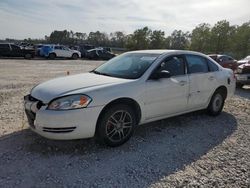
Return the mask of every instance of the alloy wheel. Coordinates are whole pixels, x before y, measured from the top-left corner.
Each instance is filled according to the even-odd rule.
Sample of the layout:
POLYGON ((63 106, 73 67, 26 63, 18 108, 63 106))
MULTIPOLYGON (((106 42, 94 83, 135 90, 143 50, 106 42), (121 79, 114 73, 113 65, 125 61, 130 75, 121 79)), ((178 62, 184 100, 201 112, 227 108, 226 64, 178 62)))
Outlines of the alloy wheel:
POLYGON ((130 133, 132 130, 132 125, 133 121, 131 116, 128 112, 124 110, 120 110, 113 113, 109 118, 106 124, 106 134, 109 140, 113 142, 119 142, 126 138, 130 133))

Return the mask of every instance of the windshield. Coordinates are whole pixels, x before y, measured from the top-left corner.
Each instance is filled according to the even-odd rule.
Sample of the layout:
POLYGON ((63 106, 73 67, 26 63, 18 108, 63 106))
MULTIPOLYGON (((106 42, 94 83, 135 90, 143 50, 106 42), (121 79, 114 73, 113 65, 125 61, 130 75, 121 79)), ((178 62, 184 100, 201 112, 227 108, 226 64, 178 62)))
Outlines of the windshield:
POLYGON ((126 53, 122 55, 120 55, 103 64, 97 68, 93 71, 94 73, 99 74, 115 77, 129 79, 136 79, 142 76, 144 73, 150 66, 159 55, 160 54, 138 53, 126 53))

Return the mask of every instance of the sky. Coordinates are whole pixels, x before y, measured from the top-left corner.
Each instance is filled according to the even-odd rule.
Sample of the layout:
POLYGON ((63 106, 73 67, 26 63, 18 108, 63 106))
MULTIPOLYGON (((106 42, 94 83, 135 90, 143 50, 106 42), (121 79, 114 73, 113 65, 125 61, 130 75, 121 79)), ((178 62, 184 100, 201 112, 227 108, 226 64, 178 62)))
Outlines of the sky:
POLYGON ((54 30, 64 30, 64 29, 87 33, 97 30, 108 33, 116 31, 122 31, 127 34, 131 33, 136 29, 147 26, 151 29, 163 30, 167 35, 176 29, 186 31, 190 31, 196 26, 201 23, 208 23, 212 25, 221 20, 226 19, 233 25, 239 25, 250 20, 250 0, 0 0, 0 39, 11 38, 17 39, 32 38, 44 38, 45 35, 49 35, 54 30))

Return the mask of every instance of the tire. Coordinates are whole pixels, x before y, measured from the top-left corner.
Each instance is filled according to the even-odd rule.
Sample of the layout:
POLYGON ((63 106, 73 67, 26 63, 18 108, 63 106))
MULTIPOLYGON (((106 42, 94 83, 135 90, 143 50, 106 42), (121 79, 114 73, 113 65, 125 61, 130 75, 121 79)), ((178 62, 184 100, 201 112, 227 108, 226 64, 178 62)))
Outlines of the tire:
POLYGON ((238 88, 242 88, 244 85, 245 84, 237 83, 236 84, 237 89, 238 88))
POLYGON ((56 54, 54 53, 50 53, 48 57, 50 59, 55 59, 56 58, 56 54))
POLYGON ((224 94, 223 96, 223 91, 221 90, 217 90, 213 95, 208 106, 207 110, 208 114, 212 116, 216 116, 220 114, 224 106, 225 98, 224 94))
POLYGON ((103 113, 98 121, 97 126, 97 133, 96 131, 97 140, 102 144, 104 144, 111 147, 116 147, 121 145, 128 141, 133 134, 136 123, 136 117, 134 112, 132 108, 127 105, 122 104, 118 104, 116 105, 110 107, 112 108, 109 108, 103 113))
POLYGON ((75 53, 73 54, 72 55, 72 59, 76 60, 77 59, 79 58, 79 55, 75 53))
POLYGON ((26 54, 25 54, 24 58, 27 59, 31 59, 32 58, 32 54, 28 54, 30 53, 26 54))

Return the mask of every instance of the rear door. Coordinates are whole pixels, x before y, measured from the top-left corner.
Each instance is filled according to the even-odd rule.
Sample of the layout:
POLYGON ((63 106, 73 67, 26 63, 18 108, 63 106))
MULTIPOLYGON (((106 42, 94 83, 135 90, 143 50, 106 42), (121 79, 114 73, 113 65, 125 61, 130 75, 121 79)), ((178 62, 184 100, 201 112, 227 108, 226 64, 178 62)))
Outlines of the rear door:
MULTIPOLYGON (((188 110, 204 107, 212 94, 217 84, 216 77, 215 73, 209 69, 208 60, 205 58, 201 56, 195 55, 186 55, 186 58, 188 66, 188 74, 190 86, 189 90, 188 105, 188 110)), ((213 64, 216 66, 218 65, 213 64)))
MULTIPOLYGON (((184 56, 177 55, 175 56, 168 57, 163 61, 161 62, 155 71, 159 71, 166 70, 170 72, 171 76, 170 78, 162 78, 157 80, 151 79, 147 80, 146 83, 145 99, 146 119, 148 120, 165 116, 181 112, 187 110, 188 87, 189 89, 188 81, 188 77, 185 70, 185 60, 184 56)), ((154 70, 152 73, 153 74, 154 70)))
POLYGON ((54 46, 54 52, 55 52, 57 57, 64 57, 64 51, 62 47, 63 46, 54 46))
POLYGON ((9 44, 0 44, 0 56, 10 56, 10 48, 9 44))
POLYGON ((63 57, 67 57, 67 58, 71 57, 73 53, 72 52, 70 49, 64 46, 62 46, 63 54, 62 53, 63 57))
POLYGON ((24 56, 24 55, 20 47, 16 45, 12 45, 11 43, 10 47, 11 45, 11 56, 16 57, 20 57, 24 56))

